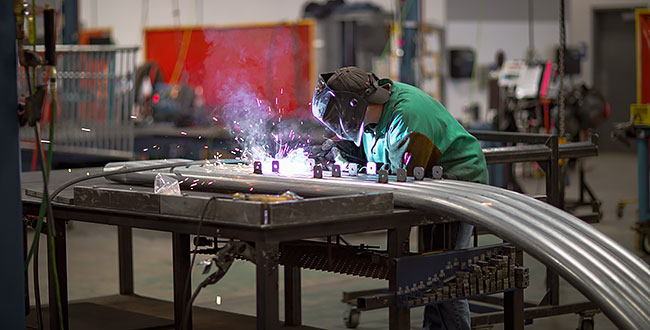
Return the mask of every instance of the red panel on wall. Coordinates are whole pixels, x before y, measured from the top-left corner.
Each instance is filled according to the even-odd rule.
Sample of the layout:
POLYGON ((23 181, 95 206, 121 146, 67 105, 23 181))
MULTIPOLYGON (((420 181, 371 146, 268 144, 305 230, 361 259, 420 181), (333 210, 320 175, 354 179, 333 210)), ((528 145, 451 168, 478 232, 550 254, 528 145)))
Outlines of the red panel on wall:
POLYGON ((159 64, 167 82, 175 83, 182 82, 202 89, 208 111, 219 110, 234 93, 245 91, 247 96, 258 98, 268 104, 283 115, 291 114, 301 116, 310 113, 306 110, 311 99, 314 77, 311 44, 313 32, 313 22, 305 21, 300 23, 257 26, 219 28, 185 28, 151 29, 145 31, 145 56, 147 60, 154 61, 159 64))

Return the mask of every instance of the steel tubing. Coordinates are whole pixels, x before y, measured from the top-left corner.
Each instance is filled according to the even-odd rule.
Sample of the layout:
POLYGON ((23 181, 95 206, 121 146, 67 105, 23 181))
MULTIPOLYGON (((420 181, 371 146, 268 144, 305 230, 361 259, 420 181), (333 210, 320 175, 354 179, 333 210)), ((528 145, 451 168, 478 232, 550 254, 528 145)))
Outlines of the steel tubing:
POLYGON ((621 329, 650 329, 650 312, 647 306, 650 299, 650 269, 644 262, 604 235, 571 215, 535 199, 510 191, 490 186, 473 183, 447 180, 440 181, 428 180, 417 182, 381 184, 375 183, 376 178, 363 175, 355 178, 315 179, 306 176, 256 175, 238 172, 233 166, 215 169, 179 168, 174 171, 181 179, 185 176, 214 182, 209 186, 218 189, 247 191, 252 186, 256 192, 279 193, 286 189, 308 196, 326 196, 367 192, 393 192, 396 205, 415 208, 481 226, 521 248, 556 271, 592 301, 621 329))
MULTIPOLYGON (((568 236, 566 228, 555 228, 548 226, 548 222, 540 222, 547 217, 538 218, 521 212, 521 208, 508 205, 517 203, 507 199, 503 201, 488 197, 483 194, 479 197, 472 191, 453 189, 440 189, 446 196, 442 199, 447 199, 458 205, 470 207, 463 199, 475 202, 470 206, 478 212, 491 215, 496 221, 491 221, 490 225, 500 233, 510 227, 505 235, 500 235, 507 240, 521 246, 532 255, 546 264, 550 265, 566 278, 588 297, 602 307, 607 316, 618 315, 633 315, 627 310, 622 310, 621 306, 634 306, 640 313, 640 321, 650 317, 643 307, 650 300, 646 289, 647 281, 639 281, 638 275, 630 274, 622 264, 613 258, 611 254, 603 253, 603 249, 588 242, 579 242, 568 236), (517 238, 512 238, 512 231, 524 229, 521 233, 528 231, 529 235, 517 238), (579 266, 583 273, 576 278, 570 278, 576 275, 575 266, 579 266), (611 304, 612 301, 619 301, 615 304, 611 304)), ((638 324, 634 317, 629 317, 619 323, 634 323, 638 324)), ((485 227, 485 219, 474 221, 467 221, 475 224, 482 223, 485 227)))
POLYGON ((328 179, 314 179, 306 177, 286 177, 278 175, 257 175, 243 174, 228 170, 219 170, 209 174, 191 169, 177 169, 177 174, 214 182, 215 189, 239 190, 247 191, 252 186, 258 192, 276 193, 289 189, 299 194, 324 196, 366 192, 393 192, 396 205, 410 207, 425 211, 439 214, 484 227, 521 248, 556 271, 592 301, 619 327, 625 329, 650 329, 650 314, 648 306, 650 294, 650 269, 647 265, 610 239, 571 215, 526 196, 491 186, 464 182, 426 180, 422 182, 379 184, 370 181, 371 177, 361 176, 357 179, 346 178, 328 179))
MULTIPOLYGON (((452 181, 431 181, 432 185, 427 185, 428 182, 413 184, 396 183, 400 186, 405 185, 418 190, 412 192, 416 194, 429 193, 439 193, 443 196, 449 196, 453 193, 457 197, 473 201, 485 206, 485 202, 505 212, 510 216, 519 218, 529 225, 534 226, 539 233, 546 233, 549 240, 560 240, 562 245, 571 246, 574 250, 578 251, 585 260, 592 260, 592 266, 601 268, 605 267, 600 260, 607 260, 610 264, 605 275, 616 280, 621 285, 619 290, 626 290, 628 296, 636 294, 639 298, 650 301, 650 291, 646 290, 639 291, 631 288, 642 287, 647 284, 647 276, 635 274, 628 268, 629 264, 625 264, 617 258, 612 258, 612 254, 604 250, 605 248, 582 236, 578 232, 566 227, 562 221, 552 221, 540 222, 540 219, 548 218, 548 215, 537 210, 529 205, 507 199, 508 203, 504 203, 500 200, 494 199, 495 195, 476 190, 475 184, 470 184, 471 187, 467 188, 461 185, 451 186, 452 181), (558 236, 560 232, 565 233, 569 237, 558 236), (581 243, 583 245, 577 245, 573 242, 581 243), (425 191, 420 190, 424 185, 425 191)), ((536 201, 535 204, 544 204, 536 201)))
MULTIPOLYGON (((611 252, 619 256, 621 260, 631 267, 636 267, 645 271, 644 278, 650 278, 650 269, 645 262, 617 243, 599 231, 595 230, 588 224, 583 221, 566 221, 561 224, 569 226, 576 230, 568 232, 576 235, 576 239, 600 245, 611 252)), ((530 202, 531 197, 511 191, 490 186, 486 186, 481 190, 522 202, 542 212, 546 212, 552 216, 561 218, 567 215, 567 213, 557 208, 545 203, 534 203, 530 202)), ((445 185, 464 186, 463 182, 458 181, 446 180, 445 185)))

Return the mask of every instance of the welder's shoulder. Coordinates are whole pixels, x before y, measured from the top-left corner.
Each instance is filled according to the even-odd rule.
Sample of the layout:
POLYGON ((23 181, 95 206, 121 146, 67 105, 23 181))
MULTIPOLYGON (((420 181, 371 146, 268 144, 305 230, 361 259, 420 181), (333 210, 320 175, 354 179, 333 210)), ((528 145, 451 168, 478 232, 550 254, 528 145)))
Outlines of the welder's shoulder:
POLYGON ((398 82, 395 82, 392 89, 391 94, 391 100, 394 95, 398 102, 407 104, 414 105, 424 106, 428 108, 438 108, 444 110, 444 106, 433 97, 422 90, 416 87, 406 84, 398 82))

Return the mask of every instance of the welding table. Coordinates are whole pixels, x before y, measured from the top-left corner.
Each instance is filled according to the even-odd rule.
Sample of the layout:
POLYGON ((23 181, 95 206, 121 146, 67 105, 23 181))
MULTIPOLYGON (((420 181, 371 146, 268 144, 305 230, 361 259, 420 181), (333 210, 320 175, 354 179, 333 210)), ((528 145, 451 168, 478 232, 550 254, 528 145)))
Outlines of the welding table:
MULTIPOLYGON (((304 239, 387 229, 388 257, 393 258, 408 254, 410 227, 444 221, 439 217, 412 210, 392 209, 392 195, 390 208, 372 212, 369 208, 353 213, 319 221, 304 221, 263 224, 240 223, 229 221, 218 215, 212 220, 203 222, 201 233, 206 236, 238 239, 255 243, 256 269, 257 329, 272 329, 280 327, 278 304, 278 252, 280 243, 304 239)), ((190 235, 196 233, 199 220, 198 216, 167 215, 157 212, 155 202, 157 194, 147 194, 152 200, 134 204, 132 210, 121 210, 74 205, 71 187, 54 200, 56 264, 60 283, 64 323, 67 330, 69 323, 68 314, 66 251, 66 221, 71 220, 118 226, 119 266, 119 290, 121 295, 134 295, 132 243, 132 228, 172 232, 174 297, 174 327, 179 330, 182 317, 191 292, 184 292, 190 260, 190 235)), ((298 327, 301 323, 300 269, 295 267, 285 267, 285 325, 298 327)), ((41 174, 37 172, 22 173, 23 198, 23 211, 25 215, 38 215, 40 198, 24 192, 41 190, 41 174)), ((90 169, 56 170, 51 173, 50 192, 73 178, 102 170, 102 168, 90 169)), ((410 321, 408 309, 400 309, 393 303, 389 311, 391 329, 406 329, 410 321)), ((152 189, 111 183, 103 179, 93 179, 76 185, 86 187, 96 185, 129 191, 135 189, 152 189)), ((58 313, 50 313, 50 329, 58 327, 58 313)), ((394 271, 388 271, 389 287, 395 288, 396 282, 394 271)), ((51 265, 48 269, 50 292, 54 292, 52 277, 53 271, 51 265)), ((56 296, 50 293, 49 306, 56 306, 56 296)), ((510 310, 505 313, 513 316, 514 311, 510 310)))

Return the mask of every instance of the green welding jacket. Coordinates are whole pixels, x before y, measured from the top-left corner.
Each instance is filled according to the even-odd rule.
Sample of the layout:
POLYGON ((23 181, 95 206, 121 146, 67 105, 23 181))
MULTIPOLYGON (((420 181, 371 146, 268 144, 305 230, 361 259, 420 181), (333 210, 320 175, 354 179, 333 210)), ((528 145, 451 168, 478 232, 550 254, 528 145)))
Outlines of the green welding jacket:
MULTIPOLYGON (((426 135, 440 151, 442 155, 436 164, 442 166, 446 177, 467 181, 482 183, 488 183, 488 173, 484 156, 477 139, 467 132, 461 124, 436 100, 418 88, 400 82, 392 82, 391 95, 389 100, 384 105, 383 111, 379 121, 375 127, 366 126, 363 137, 363 148, 368 161, 372 161, 377 163, 390 164, 390 159, 396 159, 390 155, 391 146, 410 133, 417 132, 426 135)), ((380 85, 391 83, 389 79, 381 79, 380 85)))

